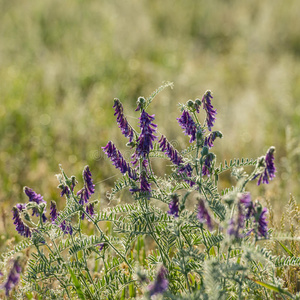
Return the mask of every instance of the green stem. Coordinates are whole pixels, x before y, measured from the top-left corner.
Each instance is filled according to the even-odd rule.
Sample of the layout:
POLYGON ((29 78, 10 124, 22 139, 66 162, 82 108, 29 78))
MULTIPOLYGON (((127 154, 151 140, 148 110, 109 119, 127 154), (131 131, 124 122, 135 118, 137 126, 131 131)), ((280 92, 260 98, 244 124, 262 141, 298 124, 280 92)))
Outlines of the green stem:
POLYGON ((159 248, 159 250, 162 256, 162 258, 165 257, 170 265, 170 260, 168 256, 165 252, 163 248, 161 246, 156 237, 154 233, 154 229, 151 222, 150 221, 148 215, 149 208, 148 207, 148 201, 147 199, 145 200, 147 212, 145 210, 143 206, 141 201, 139 199, 139 203, 142 210, 144 214, 147 224, 148 227, 150 231, 151 235, 151 236, 154 240, 159 248))

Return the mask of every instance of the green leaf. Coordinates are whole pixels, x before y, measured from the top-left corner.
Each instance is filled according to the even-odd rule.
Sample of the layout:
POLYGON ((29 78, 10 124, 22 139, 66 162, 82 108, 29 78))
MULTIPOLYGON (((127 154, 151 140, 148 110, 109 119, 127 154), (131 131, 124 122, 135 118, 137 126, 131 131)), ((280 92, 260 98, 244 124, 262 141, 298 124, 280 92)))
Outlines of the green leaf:
POLYGON ((83 292, 81 288, 81 285, 75 274, 71 268, 70 267, 68 268, 71 275, 72 280, 75 286, 76 290, 77 293, 79 298, 84 300, 86 299, 83 292))
POLYGON ((254 279, 248 278, 248 277, 246 278, 256 283, 257 284, 262 286, 268 289, 279 293, 282 294, 288 295, 290 297, 294 298, 292 294, 287 291, 284 290, 279 287, 277 287, 273 285, 267 283, 254 279))
POLYGON ((294 257, 294 254, 290 251, 292 250, 290 250, 283 244, 279 241, 277 241, 281 246, 287 253, 290 257, 294 257))

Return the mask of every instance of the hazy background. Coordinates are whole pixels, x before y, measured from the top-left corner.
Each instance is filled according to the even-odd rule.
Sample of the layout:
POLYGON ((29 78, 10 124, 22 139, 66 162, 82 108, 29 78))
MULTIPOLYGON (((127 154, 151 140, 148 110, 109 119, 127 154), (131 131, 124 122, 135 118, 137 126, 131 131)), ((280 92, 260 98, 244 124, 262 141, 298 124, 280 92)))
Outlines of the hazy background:
MULTIPOLYGON (((263 197, 268 197, 284 206, 292 192, 296 197, 300 195, 299 183, 300 85, 300 0, 278 1, 198 1, 157 1, 112 1, 77 0, 9 1, 1 0, 0 5, 0 195, 1 213, 0 232, 3 242, 12 230, 11 209, 14 204, 27 201, 21 190, 26 185, 41 193, 48 202, 53 199, 59 200, 59 207, 63 206, 65 199, 60 200, 55 174, 59 172, 58 163, 62 164, 68 175, 75 174, 81 183, 82 168, 88 163, 97 184, 97 191, 105 203, 105 193, 119 174, 103 155, 100 147, 105 146, 108 140, 113 140, 119 149, 125 149, 126 139, 120 133, 113 115, 113 98, 118 97, 123 103, 129 121, 136 125, 138 115, 134 110, 138 96, 148 96, 165 81, 174 82, 174 89, 166 89, 155 99, 148 113, 155 114, 159 132, 164 134, 181 149, 188 144, 189 137, 184 136, 176 120, 180 113, 176 103, 201 97, 208 88, 214 92, 213 104, 218 112, 214 129, 223 131, 224 139, 216 141, 214 149, 220 161, 235 157, 256 157, 264 154, 271 145, 276 146, 276 164, 278 172, 271 186, 255 188, 255 182, 250 185, 263 197)), ((231 186, 229 174, 225 174, 221 185, 231 186)))

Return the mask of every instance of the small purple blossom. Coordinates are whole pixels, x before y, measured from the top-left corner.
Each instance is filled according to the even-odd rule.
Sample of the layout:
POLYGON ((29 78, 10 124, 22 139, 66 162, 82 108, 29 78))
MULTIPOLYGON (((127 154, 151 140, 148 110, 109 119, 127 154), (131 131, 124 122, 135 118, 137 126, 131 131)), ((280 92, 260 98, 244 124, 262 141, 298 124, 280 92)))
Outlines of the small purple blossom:
POLYGON ((15 260, 13 265, 10 271, 6 281, 1 288, 3 288, 5 290, 5 294, 8 298, 9 295, 9 292, 17 285, 20 279, 20 275, 22 271, 22 269, 18 261, 19 260, 15 260))
POLYGON ((207 115, 206 120, 207 126, 210 132, 213 126, 213 122, 214 124, 216 118, 215 117, 216 113, 217 113, 215 109, 213 109, 213 107, 211 103, 211 99, 213 98, 211 94, 211 91, 207 90, 209 91, 206 91, 202 98, 203 107, 206 112, 207 115))
POLYGON ((143 195, 147 196, 148 200, 150 198, 151 192, 151 184, 148 182, 146 172, 143 171, 141 174, 140 179, 140 191, 143 195))
POLYGON ((206 156, 205 161, 204 159, 204 164, 202 168, 202 175, 205 176, 205 175, 209 176, 211 175, 212 161, 213 161, 215 157, 213 153, 208 153, 206 156))
POLYGON ((115 98, 117 99, 114 99, 114 104, 113 106, 115 110, 114 116, 115 114, 117 117, 117 121, 118 125, 121 130, 122 134, 126 137, 130 139, 128 140, 131 142, 133 141, 134 133, 133 129, 132 128, 129 124, 123 112, 123 106, 119 99, 115 98))
MULTIPOLYGON (((34 202, 38 204, 45 203, 46 205, 46 202, 40 194, 38 194, 35 192, 30 188, 25 186, 24 189, 25 194, 28 196, 30 202, 34 202)), ((32 211, 32 216, 34 215, 39 216, 39 212, 37 208, 33 208, 32 211)), ((46 209, 44 209, 42 216, 43 223, 44 221, 45 223, 47 219, 45 215, 46 209)))
POLYGON ((237 208, 238 206, 238 210, 236 218, 232 217, 229 222, 229 225, 227 231, 228 234, 235 237, 237 239, 242 237, 243 235, 239 232, 244 229, 245 221, 244 209, 243 208, 241 204, 242 203, 238 203, 237 208))
POLYGON ((134 161, 131 162, 134 166, 137 162, 138 158, 146 159, 149 153, 153 148, 153 141, 157 139, 156 135, 155 137, 156 129, 157 125, 153 123, 154 119, 154 115, 150 115, 143 110, 139 119, 140 119, 140 125, 141 133, 137 140, 136 150, 133 156, 134 161))
POLYGON ((222 138, 223 135, 222 134, 220 131, 214 131, 210 133, 209 136, 205 137, 204 143, 204 147, 205 146, 209 148, 212 148, 213 147, 213 143, 217 137, 222 138))
POLYGON ((150 295, 150 297, 157 294, 161 294, 167 290, 168 288, 169 283, 167 279, 166 280, 167 270, 164 266, 162 266, 159 271, 156 278, 155 282, 149 285, 148 287, 150 295))
POLYGON ((64 220, 59 226, 63 232, 64 234, 68 234, 72 235, 73 231, 73 229, 70 223, 67 225, 66 221, 64 220))
POLYGON ((239 201, 241 205, 242 203, 246 211, 246 213, 245 218, 248 219, 252 216, 253 216, 254 212, 254 208, 253 203, 251 200, 251 195, 248 191, 247 193, 243 193, 239 195, 239 201))
POLYGON ((56 220, 59 214, 57 212, 57 208, 56 203, 55 201, 51 201, 50 208, 50 217, 52 224, 55 224, 55 220, 56 220))
POLYGON ((179 215, 179 198, 177 194, 172 194, 171 197, 171 202, 169 204, 169 211, 167 212, 169 215, 173 215, 176 219, 179 215))
POLYGON ((62 187, 62 190, 60 195, 62 198, 65 194, 67 197, 70 195, 70 191, 68 187, 68 185, 67 187, 66 185, 62 187))
POLYGON ((267 228, 268 223, 266 219, 266 215, 268 211, 266 207, 263 208, 258 220, 258 232, 259 236, 266 237, 267 237, 268 233, 268 226, 267 228))
POLYGON ((254 179, 258 176, 259 176, 259 178, 257 184, 258 185, 260 185, 262 181, 263 184, 268 184, 270 179, 271 180, 275 177, 276 167, 275 169, 274 159, 275 147, 270 147, 267 152, 265 158, 265 167, 263 171, 260 175, 256 175, 253 179, 254 179))
POLYGON ((17 206, 15 207, 17 207, 19 211, 22 211, 26 209, 26 204, 23 204, 19 203, 15 205, 17 206))
MULTIPOLYGON (((89 203, 86 207, 86 211, 90 216, 91 217, 95 216, 94 205, 94 203, 89 203)), ((89 219, 88 219, 89 221, 91 220, 89 219)))
POLYGON ((197 217, 201 224, 202 223, 207 223, 209 230, 212 230, 213 226, 212 225, 212 221, 207 209, 205 203, 203 199, 200 199, 198 205, 197 213, 197 217))
POLYGON ((183 131, 185 135, 189 135, 190 136, 190 140, 189 142, 191 143, 196 140, 197 127, 196 124, 188 112, 189 111, 184 110, 180 118, 177 118, 179 124, 184 131, 183 131))
POLYGON ((96 245, 99 247, 99 251, 102 251, 105 245, 105 243, 101 243, 96 245))
POLYGON ((26 225, 24 223, 21 218, 19 211, 19 209, 15 207, 14 206, 12 211, 13 213, 13 218, 14 222, 13 222, 16 226, 16 231, 22 236, 27 237, 31 237, 31 232, 30 228, 26 225))

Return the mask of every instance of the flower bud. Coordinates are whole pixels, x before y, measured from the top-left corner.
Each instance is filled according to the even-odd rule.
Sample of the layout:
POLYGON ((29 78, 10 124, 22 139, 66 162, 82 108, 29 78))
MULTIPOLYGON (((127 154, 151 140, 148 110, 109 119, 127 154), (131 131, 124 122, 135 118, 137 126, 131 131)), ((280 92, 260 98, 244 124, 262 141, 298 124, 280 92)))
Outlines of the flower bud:
POLYGON ((195 103, 197 106, 201 106, 201 100, 200 99, 196 99, 195 102, 195 103))
POLYGON ((209 150, 207 146, 204 146, 201 152, 202 157, 203 156, 206 156, 209 152, 209 150))
POLYGON ((194 103, 192 100, 188 100, 186 104, 188 107, 193 107, 194 103))

